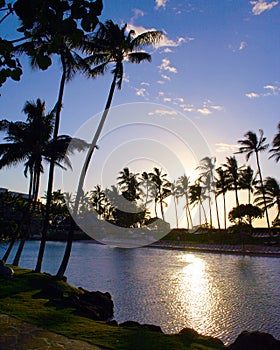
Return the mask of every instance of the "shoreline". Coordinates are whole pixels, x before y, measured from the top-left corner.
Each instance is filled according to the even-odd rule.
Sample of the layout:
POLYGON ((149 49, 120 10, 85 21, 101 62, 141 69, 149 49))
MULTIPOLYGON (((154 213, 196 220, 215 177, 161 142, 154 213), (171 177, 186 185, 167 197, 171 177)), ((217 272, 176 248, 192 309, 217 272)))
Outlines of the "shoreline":
POLYGON ((190 251, 210 253, 220 254, 243 255, 253 256, 268 257, 280 258, 280 247, 267 246, 241 245, 228 245, 200 244, 196 244, 181 242, 170 241, 168 242, 156 242, 152 244, 144 247, 149 248, 168 249, 173 250, 190 251))

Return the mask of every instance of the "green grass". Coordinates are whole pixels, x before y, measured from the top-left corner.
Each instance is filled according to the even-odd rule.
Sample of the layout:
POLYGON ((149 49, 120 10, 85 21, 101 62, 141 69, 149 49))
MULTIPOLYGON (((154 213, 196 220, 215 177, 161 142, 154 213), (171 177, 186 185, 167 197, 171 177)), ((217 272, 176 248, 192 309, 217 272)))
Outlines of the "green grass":
POLYGON ((79 290, 61 281, 56 281, 51 275, 35 273, 27 269, 15 268, 15 273, 14 278, 10 280, 4 280, 0 278, 0 312, 11 315, 47 330, 68 336, 70 338, 83 340, 96 345, 103 346, 110 349, 157 350, 184 350, 204 350, 225 349, 221 342, 213 338, 202 336, 191 330, 185 330, 182 334, 168 335, 143 330, 110 326, 103 322, 99 322, 75 315, 73 309, 69 308, 58 309, 52 305, 42 294, 42 288, 49 283, 56 283, 63 289, 64 297, 73 291, 80 292, 79 290))

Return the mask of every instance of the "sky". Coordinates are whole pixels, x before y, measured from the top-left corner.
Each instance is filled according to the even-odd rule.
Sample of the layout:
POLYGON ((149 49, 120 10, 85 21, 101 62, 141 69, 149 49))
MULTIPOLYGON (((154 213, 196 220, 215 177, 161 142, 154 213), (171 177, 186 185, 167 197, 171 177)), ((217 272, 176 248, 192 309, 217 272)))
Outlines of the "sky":
MULTIPOLYGON (((92 180, 107 186, 124 166, 129 166, 134 171, 151 170, 154 165, 161 167, 169 174, 178 166, 178 173, 185 170, 193 179, 197 175, 194 170, 203 151, 217 158, 217 164, 225 163, 226 158, 238 150, 238 142, 249 129, 255 132, 262 128, 269 143, 273 140, 279 122, 280 98, 280 5, 278 1, 220 0, 199 0, 193 1, 171 0, 104 0, 104 7, 100 21, 111 19, 121 25, 126 24, 138 34, 146 30, 157 29, 165 33, 160 43, 146 50, 152 55, 152 62, 139 65, 125 64, 125 75, 122 90, 115 93, 113 104, 117 109, 109 115, 107 127, 103 134, 104 143, 100 142, 99 162, 94 163, 92 172, 103 169, 103 178, 92 180), (128 104, 130 108, 118 116, 119 124, 115 125, 114 113, 118 115, 118 106, 128 104), (133 131, 137 118, 141 120, 142 126, 133 131), (105 179, 104 173, 113 175, 111 179, 105 179), (139 115, 143 107, 147 114, 139 115)), ((91 81, 78 75, 66 85, 60 130, 61 134, 79 135, 91 137, 89 130, 94 129, 98 120, 97 116, 104 107, 112 77, 108 71, 105 76, 91 81)), ((26 58, 22 57, 24 74, 20 82, 7 81, 1 90, 0 105, 1 119, 25 120, 22 110, 25 101, 40 98, 45 101, 50 111, 56 101, 61 70, 57 63, 45 72, 31 70, 26 58)), ((27 192, 28 182, 23 175, 23 166, 1 170, 0 186, 22 192, 27 192)), ((268 154, 263 154, 261 159, 264 176, 273 176, 279 179, 279 165, 268 159, 268 154)), ((11 18, 1 25, 1 37, 11 38, 14 34, 12 30, 15 21, 11 18)), ((63 176, 57 171, 55 188, 62 187, 63 176)), ((245 156, 237 155, 239 165, 245 164, 245 156)), ((42 180, 41 193, 46 189, 46 175, 42 180)), ((249 163, 255 169, 254 157, 249 163)))

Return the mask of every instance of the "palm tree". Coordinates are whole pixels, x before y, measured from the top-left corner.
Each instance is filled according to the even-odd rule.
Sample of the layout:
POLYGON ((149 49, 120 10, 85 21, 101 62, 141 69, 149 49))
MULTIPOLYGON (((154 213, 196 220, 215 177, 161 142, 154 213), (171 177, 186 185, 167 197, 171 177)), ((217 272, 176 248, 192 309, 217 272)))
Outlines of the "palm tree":
MULTIPOLYGON (((121 28, 116 24, 111 21, 106 21, 105 24, 99 23, 99 28, 93 37, 89 37, 87 42, 82 45, 85 53, 90 55, 86 60, 88 64, 96 65, 88 73, 89 77, 95 77, 104 74, 109 65, 113 65, 112 73, 113 77, 104 111, 95 134, 92 140, 90 149, 89 149, 81 172, 77 191, 77 195, 73 210, 73 215, 77 214, 79 203, 79 194, 81 192, 90 161, 102 130, 110 108, 112 103, 115 88, 121 89, 124 71, 123 62, 126 61, 139 64, 143 61, 151 62, 151 55, 145 52, 139 50, 146 46, 156 43, 161 37, 161 32, 157 31, 148 31, 136 36, 133 30, 126 33, 127 25, 125 25, 121 28)), ((67 268, 72 246, 73 232, 74 224, 72 223, 69 233, 65 253, 57 274, 57 278, 62 278, 67 268)))
POLYGON ((125 167, 120 173, 120 174, 117 179, 118 181, 118 185, 122 193, 123 197, 129 201, 133 202, 140 198, 139 191, 140 183, 139 183, 137 178, 139 174, 134 174, 129 171, 129 168, 125 167))
MULTIPOLYGON (((207 192, 208 203, 209 207, 210 219, 210 226, 212 229, 212 194, 214 190, 215 192, 215 186, 214 175, 216 158, 215 157, 209 158, 211 157, 203 157, 205 158, 201 159, 200 164, 196 169, 201 171, 200 176, 200 180, 204 185, 207 192)), ((218 219, 218 224, 220 228, 219 219, 218 217, 218 219)))
POLYGON ((226 221, 227 223, 226 202, 225 195, 229 188, 229 183, 226 171, 221 167, 217 168, 216 171, 217 175, 216 180, 216 191, 215 195, 216 199, 221 193, 223 195, 223 199, 224 215, 224 227, 225 231, 227 227, 226 221))
POLYGON ((262 174, 260 164, 259 157, 259 153, 265 151, 270 146, 266 143, 266 139, 263 134, 263 130, 259 129, 259 139, 257 136, 254 132, 250 131, 249 131, 243 136, 247 139, 237 141, 241 146, 238 153, 246 153, 246 160, 248 161, 251 155, 255 154, 258 171, 259 176, 260 180, 261 188, 263 194, 264 208, 266 214, 267 224, 269 229, 270 225, 267 207, 266 208, 265 192, 263 184, 262 174))
POLYGON ((233 156, 229 157, 226 157, 227 163, 223 164, 224 167, 226 172, 226 176, 228 180, 227 182, 227 186, 228 190, 232 190, 235 192, 236 206, 237 208, 239 205, 239 199, 238 195, 239 185, 239 176, 240 176, 238 164, 236 158, 233 156))
POLYGON ((198 205, 199 207, 199 222, 200 226, 202 225, 201 214, 201 209, 203 210, 206 227, 208 225, 207 221, 207 217, 205 209, 203 203, 205 196, 203 192, 203 188, 198 179, 198 182, 197 180, 193 186, 192 184, 189 188, 190 196, 190 204, 194 206, 198 205))
POLYGON ((241 170, 240 173, 239 183, 240 189, 244 189, 248 191, 248 204, 251 204, 251 194, 253 194, 254 190, 254 188, 257 184, 256 176, 254 176, 254 170, 249 166, 247 166, 247 167, 241 170))
POLYGON ((187 227, 188 231, 190 227, 193 228, 192 216, 191 215, 189 205, 189 191, 190 193, 189 177, 188 178, 185 174, 178 178, 179 197, 185 196, 185 207, 186 213, 187 227))
POLYGON ((161 170, 155 167, 154 166, 154 171, 149 174, 153 183, 155 187, 156 194, 155 199, 156 202, 160 204, 161 213, 162 215, 162 219, 165 221, 163 205, 167 206, 167 205, 164 200, 171 194, 170 187, 170 182, 166 179, 167 175, 168 174, 162 173, 162 168, 161 170))
POLYGON ((278 132, 275 136, 272 142, 273 148, 268 152, 273 153, 270 157, 270 158, 274 157, 276 162, 278 162, 280 158, 280 122, 278 125, 278 132))
POLYGON ((178 200, 180 193, 179 185, 177 181, 175 179, 174 181, 170 183, 170 194, 173 198, 174 204, 175 215, 176 221, 176 227, 177 229, 179 225, 178 218, 178 208, 177 210, 178 204, 178 200))
POLYGON ((145 170, 144 172, 142 172, 140 180, 140 190, 142 194, 145 198, 144 203, 145 208, 147 209, 147 206, 149 201, 149 197, 152 185, 152 182, 149 175, 145 170))
POLYGON ((263 193, 261 188, 258 188, 256 192, 256 197, 254 201, 254 203, 258 205, 264 209, 266 204, 267 208, 271 208, 276 207, 277 211, 277 214, 274 220, 275 220, 279 219, 280 215, 280 186, 278 182, 275 178, 270 177, 266 177, 264 181, 265 198, 265 202, 263 198, 263 193))

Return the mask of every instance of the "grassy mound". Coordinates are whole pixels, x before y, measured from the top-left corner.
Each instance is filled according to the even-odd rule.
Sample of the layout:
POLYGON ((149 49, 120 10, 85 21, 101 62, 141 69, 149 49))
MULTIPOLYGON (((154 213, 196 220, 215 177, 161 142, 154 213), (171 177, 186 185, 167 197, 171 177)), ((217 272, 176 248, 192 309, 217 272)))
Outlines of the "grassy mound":
POLYGON ((74 291, 79 293, 79 290, 62 281, 56 281, 55 278, 47 274, 43 274, 35 273, 27 269, 15 268, 15 274, 13 279, 9 280, 0 279, 0 307, 1 313, 11 315, 47 330, 55 332, 66 336, 70 338, 83 340, 95 345, 102 346, 109 349, 162 350, 168 349, 177 350, 205 350, 224 349, 223 344, 217 339, 200 335, 192 330, 186 329, 178 334, 170 335, 148 331, 143 329, 135 329, 109 325, 104 322, 93 321, 87 318, 78 316, 74 314, 73 309, 69 308, 60 309, 50 304, 48 298, 42 293, 42 289, 50 283, 56 284, 63 289, 63 295, 66 296, 74 291))

